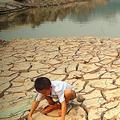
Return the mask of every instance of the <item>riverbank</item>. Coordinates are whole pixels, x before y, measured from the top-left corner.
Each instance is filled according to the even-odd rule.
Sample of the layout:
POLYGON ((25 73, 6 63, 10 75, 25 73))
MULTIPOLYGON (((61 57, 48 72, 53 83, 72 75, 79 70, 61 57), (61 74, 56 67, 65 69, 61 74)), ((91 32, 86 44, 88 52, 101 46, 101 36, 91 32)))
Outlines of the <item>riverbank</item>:
MULTIPOLYGON (((8 120, 25 119, 30 108, 31 102, 36 94, 33 86, 35 78, 39 76, 45 76, 53 80, 60 80, 65 81, 71 84, 76 92, 82 94, 85 99, 83 103, 76 102, 76 99, 72 110, 68 114, 66 117, 66 120, 87 120, 85 119, 93 120, 95 119, 100 120, 104 120, 108 119, 113 120, 119 120, 120 118, 120 71, 120 38, 107 38, 85 37, 78 37, 64 38, 55 38, 33 39, 27 40, 19 39, 13 40, 0 47, 1 58, 0 59, 0 98, 0 109, 0 118, 3 120, 8 120)), ((42 115, 38 110, 33 116, 33 120, 46 119, 51 120, 55 120, 59 117, 53 117, 42 115)), ((47 101, 43 101, 39 107, 44 107, 47 101)))
POLYGON ((58 1, 56 0, 48 1, 50 0, 46 1, 41 0, 43 1, 34 1, 30 0, 29 2, 27 1, 20 2, 19 0, 18 1, 14 1, 15 0, 11 1, 5 2, 0 2, 0 15, 9 14, 11 13, 23 11, 27 9, 36 8, 43 8, 54 7, 63 6, 63 7, 67 5, 76 4, 80 4, 85 3, 90 1, 86 1, 70 0, 66 0, 68 1, 62 0, 58 1))

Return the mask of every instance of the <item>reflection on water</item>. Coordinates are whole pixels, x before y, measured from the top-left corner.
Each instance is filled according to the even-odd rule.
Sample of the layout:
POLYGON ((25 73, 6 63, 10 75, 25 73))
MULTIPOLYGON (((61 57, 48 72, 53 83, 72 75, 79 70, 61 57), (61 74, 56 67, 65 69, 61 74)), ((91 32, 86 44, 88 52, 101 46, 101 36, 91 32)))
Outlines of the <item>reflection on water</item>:
MULTIPOLYGON (((56 7, 44 8, 40 8, 32 9, 17 13, 13 13, 8 15, 0 16, 0 31, 1 29, 0 36, 4 39, 11 39, 15 37, 19 38, 20 37, 34 37, 48 37, 55 36, 84 35, 92 35, 105 36, 109 36, 109 34, 107 35, 104 30, 108 29, 108 34, 110 29, 109 28, 104 28, 105 27, 104 23, 106 25, 111 23, 117 25, 115 26, 120 26, 120 1, 118 0, 85 0, 87 1, 78 4, 74 4, 70 5, 56 7), (91 33, 91 29, 94 27, 101 25, 102 23, 103 25, 104 26, 99 29, 101 30, 91 33), (55 32, 53 33, 51 32, 51 28, 55 32), (27 31, 24 36, 24 30, 27 31), (61 25, 61 30, 58 29, 60 29, 59 25, 61 25)), ((119 36, 118 30, 117 29, 115 36, 119 36)), ((112 33, 110 33, 113 37, 112 33)), ((107 27, 110 25, 106 26, 106 27, 107 27)))
MULTIPOLYGON (((77 4, 72 4, 67 6, 61 7, 63 6, 59 7, 49 8, 39 8, 27 10, 23 12, 19 13, 15 13, 11 15, 8 15, 1 17, 1 29, 8 29, 6 28, 11 27, 17 25, 32 24, 33 27, 38 26, 43 23, 48 21, 52 21, 51 22, 58 20, 57 19, 63 20, 67 15, 73 15, 71 16, 74 21, 74 18, 78 17, 77 21, 78 20, 86 21, 86 18, 83 17, 86 17, 84 16, 89 17, 90 12, 95 8, 95 2, 94 4, 91 2, 87 2, 86 4, 86 2, 82 4, 81 3, 77 4), (81 19, 78 18, 81 17, 81 19)), ((103 4, 102 5, 106 3, 108 3, 102 0, 104 2, 102 2, 103 4)), ((101 3, 97 1, 100 5, 101 3)))

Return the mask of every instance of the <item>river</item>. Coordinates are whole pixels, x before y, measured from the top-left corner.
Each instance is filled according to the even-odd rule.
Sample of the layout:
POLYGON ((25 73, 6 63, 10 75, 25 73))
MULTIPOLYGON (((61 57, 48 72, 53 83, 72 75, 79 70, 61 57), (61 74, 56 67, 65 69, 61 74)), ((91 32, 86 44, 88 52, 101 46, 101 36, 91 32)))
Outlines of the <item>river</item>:
POLYGON ((36 38, 57 37, 61 37, 82 36, 86 36, 107 37, 120 37, 120 0, 87 0, 84 2, 80 2, 77 4, 73 4, 62 6, 57 7, 41 8, 31 9, 20 12, 18 12, 10 14, 0 16, 0 39, 9 40, 15 39, 17 38, 21 39, 36 38))

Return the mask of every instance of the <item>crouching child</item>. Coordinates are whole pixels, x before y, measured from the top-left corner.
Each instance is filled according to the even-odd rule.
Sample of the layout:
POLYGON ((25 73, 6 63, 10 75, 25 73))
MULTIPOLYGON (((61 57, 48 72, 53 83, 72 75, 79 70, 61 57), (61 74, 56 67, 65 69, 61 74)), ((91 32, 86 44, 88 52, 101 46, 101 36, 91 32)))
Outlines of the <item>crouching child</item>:
POLYGON ((76 94, 74 90, 73 91, 71 85, 65 82, 61 81, 50 81, 48 78, 44 77, 40 77, 35 80, 34 86, 36 90, 38 93, 37 97, 35 99, 32 103, 32 106, 30 111, 28 115, 28 120, 32 120, 32 115, 38 106, 41 100, 45 99, 47 100, 49 105, 45 107, 42 111, 43 114, 46 114, 54 110, 59 109, 60 109, 60 120, 65 120, 65 116, 67 111, 67 109, 69 106, 69 102, 74 99, 76 98, 76 94))

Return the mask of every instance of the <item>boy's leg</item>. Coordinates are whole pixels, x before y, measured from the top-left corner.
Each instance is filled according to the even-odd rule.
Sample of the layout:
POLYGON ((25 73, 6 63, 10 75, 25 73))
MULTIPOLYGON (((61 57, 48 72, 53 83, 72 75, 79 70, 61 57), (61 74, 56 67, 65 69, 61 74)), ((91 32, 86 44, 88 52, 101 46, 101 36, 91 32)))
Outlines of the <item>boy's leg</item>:
MULTIPOLYGON (((76 94, 75 91, 74 91, 71 89, 66 89, 64 92, 64 93, 65 100, 68 106, 69 101, 75 99, 76 98, 76 94)), ((59 114, 60 117, 61 115, 61 109, 58 114, 59 114)))
POLYGON ((71 89, 66 89, 64 92, 65 99, 67 104, 68 104, 70 100, 72 100, 76 98, 76 94, 75 91, 74 91, 71 89))
POLYGON ((76 95, 75 91, 74 91, 70 89, 66 89, 64 92, 66 102, 69 103, 69 101, 75 99, 76 97, 78 102, 82 102, 86 99, 80 94, 78 94, 76 95))
POLYGON ((60 103, 56 103, 53 105, 49 105, 44 108, 42 112, 42 113, 46 115, 47 114, 50 112, 54 111, 52 110, 60 109, 61 108, 61 104, 60 103))
POLYGON ((61 108, 61 104, 59 103, 55 103, 52 99, 51 97, 47 96, 45 96, 45 99, 48 101, 49 105, 44 108, 42 112, 44 114, 46 114, 54 110, 59 109, 61 108))

